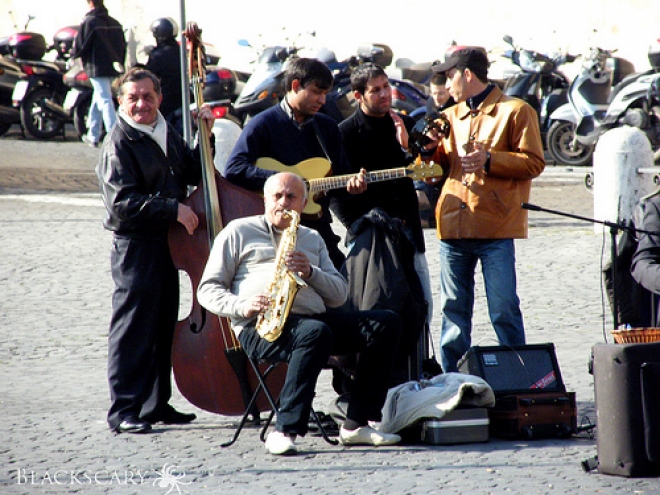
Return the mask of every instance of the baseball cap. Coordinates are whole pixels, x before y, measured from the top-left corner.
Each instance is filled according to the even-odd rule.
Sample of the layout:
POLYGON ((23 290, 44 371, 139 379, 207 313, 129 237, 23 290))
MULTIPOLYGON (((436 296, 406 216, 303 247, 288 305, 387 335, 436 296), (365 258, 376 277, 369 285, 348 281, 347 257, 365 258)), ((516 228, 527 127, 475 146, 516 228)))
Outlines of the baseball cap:
POLYGON ((443 73, 455 67, 469 68, 474 74, 481 78, 486 78, 487 76, 489 63, 485 49, 481 47, 471 46, 465 46, 454 49, 448 54, 444 63, 433 65, 432 70, 437 73, 443 73))

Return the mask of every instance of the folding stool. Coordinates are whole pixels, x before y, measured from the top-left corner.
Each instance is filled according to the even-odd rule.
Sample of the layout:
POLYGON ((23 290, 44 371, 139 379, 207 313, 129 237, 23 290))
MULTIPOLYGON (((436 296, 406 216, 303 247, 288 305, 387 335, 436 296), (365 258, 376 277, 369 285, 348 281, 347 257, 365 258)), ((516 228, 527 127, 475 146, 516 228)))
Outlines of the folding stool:
MULTIPOLYGON (((232 439, 220 445, 223 447, 227 447, 235 443, 239 436, 248 419, 261 391, 264 392, 271 407, 271 411, 264 425, 261 430, 260 437, 261 441, 265 443, 266 432, 274 416, 278 411, 278 401, 274 398, 267 385, 266 381, 270 373, 282 362, 272 362, 259 360, 252 357, 246 352, 247 358, 254 371, 258 381, 258 385, 255 389, 232 439), (259 368, 259 364, 267 364, 268 366, 263 373, 259 368)), ((311 414, 319 428, 320 433, 324 440, 332 445, 337 445, 338 441, 330 438, 315 410, 312 407, 311 414)))

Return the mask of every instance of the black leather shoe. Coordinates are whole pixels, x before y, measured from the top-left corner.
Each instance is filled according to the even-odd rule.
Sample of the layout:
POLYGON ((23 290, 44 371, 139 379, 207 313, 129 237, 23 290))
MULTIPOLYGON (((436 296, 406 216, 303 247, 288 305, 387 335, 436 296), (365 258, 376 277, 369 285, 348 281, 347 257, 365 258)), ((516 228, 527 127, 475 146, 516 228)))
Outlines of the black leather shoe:
POLYGON ((140 419, 136 417, 132 416, 127 418, 120 423, 115 429, 115 433, 145 433, 151 431, 151 424, 148 422, 140 419))
POLYGON ((148 416, 141 418, 151 423, 176 424, 188 424, 197 418, 196 414, 192 413, 182 413, 177 411, 172 407, 168 407, 166 410, 158 414, 152 416, 148 416))

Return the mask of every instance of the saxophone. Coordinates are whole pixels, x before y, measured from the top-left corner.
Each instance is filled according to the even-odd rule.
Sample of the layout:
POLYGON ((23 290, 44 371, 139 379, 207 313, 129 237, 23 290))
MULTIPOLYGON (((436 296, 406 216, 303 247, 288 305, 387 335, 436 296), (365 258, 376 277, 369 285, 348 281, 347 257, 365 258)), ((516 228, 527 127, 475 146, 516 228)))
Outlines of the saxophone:
POLYGON ((297 237, 297 231, 301 216, 295 211, 287 211, 283 214, 291 219, 290 224, 283 232, 276 255, 274 276, 266 288, 266 293, 270 298, 270 305, 268 309, 257 316, 256 328, 260 336, 270 342, 275 341, 281 334, 293 303, 299 289, 307 284, 296 274, 290 271, 285 264, 286 255, 295 249, 297 237))

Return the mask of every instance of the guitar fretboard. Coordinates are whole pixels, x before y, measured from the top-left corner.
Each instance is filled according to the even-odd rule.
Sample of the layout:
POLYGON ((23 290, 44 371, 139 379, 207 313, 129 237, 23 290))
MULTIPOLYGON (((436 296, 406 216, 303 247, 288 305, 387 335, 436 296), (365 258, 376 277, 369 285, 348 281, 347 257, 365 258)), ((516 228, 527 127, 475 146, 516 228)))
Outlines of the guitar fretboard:
MULTIPOLYGON (((342 175, 340 176, 336 176, 318 179, 310 179, 307 181, 309 185, 309 192, 313 193, 335 189, 344 188, 352 177, 356 175, 342 175)), ((365 176, 367 183, 383 181, 405 177, 411 173, 407 168, 398 168, 379 171, 368 172, 365 176)))

